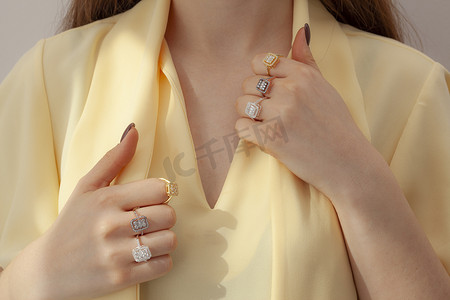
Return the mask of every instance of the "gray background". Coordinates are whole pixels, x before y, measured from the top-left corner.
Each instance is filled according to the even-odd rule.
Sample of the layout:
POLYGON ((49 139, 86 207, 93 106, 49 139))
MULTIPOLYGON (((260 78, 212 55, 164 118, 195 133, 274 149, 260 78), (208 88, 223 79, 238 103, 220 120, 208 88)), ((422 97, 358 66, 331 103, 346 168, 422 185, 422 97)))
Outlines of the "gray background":
MULTIPOLYGON (((1 82, 20 57, 40 39, 54 34, 57 30, 64 9, 69 0, 4 0, 1 5, 0 16, 0 80, 1 82)), ((397 0, 404 9, 405 14, 413 25, 423 44, 411 43, 417 48, 450 69, 450 17, 450 0, 397 0)))

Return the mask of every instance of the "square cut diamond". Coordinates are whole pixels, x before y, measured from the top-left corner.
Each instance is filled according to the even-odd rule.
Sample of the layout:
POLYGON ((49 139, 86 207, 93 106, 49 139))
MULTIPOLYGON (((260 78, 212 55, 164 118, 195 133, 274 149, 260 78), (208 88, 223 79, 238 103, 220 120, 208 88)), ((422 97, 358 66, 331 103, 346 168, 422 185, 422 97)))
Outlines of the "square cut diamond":
POLYGON ((269 67, 274 67, 276 64, 278 60, 278 56, 274 54, 270 53, 265 57, 263 62, 269 67))
POLYGON ((260 106, 257 104, 252 102, 248 102, 246 108, 245 112, 250 118, 254 119, 258 117, 260 110, 260 106))
POLYGON ((148 247, 142 245, 137 247, 132 250, 132 254, 136 262, 143 262, 148 261, 151 257, 152 256, 150 251, 148 247))
POLYGON ((149 226, 149 224, 147 218, 144 216, 140 216, 140 217, 132 219, 131 221, 131 225, 134 232, 139 232, 148 228, 149 226))
POLYGON ((170 183, 167 187, 167 193, 172 196, 177 196, 179 192, 178 189, 178 185, 175 183, 170 183))
POLYGON ((267 79, 261 78, 263 79, 260 79, 256 87, 258 91, 259 91, 264 94, 267 93, 270 83, 271 82, 267 79))

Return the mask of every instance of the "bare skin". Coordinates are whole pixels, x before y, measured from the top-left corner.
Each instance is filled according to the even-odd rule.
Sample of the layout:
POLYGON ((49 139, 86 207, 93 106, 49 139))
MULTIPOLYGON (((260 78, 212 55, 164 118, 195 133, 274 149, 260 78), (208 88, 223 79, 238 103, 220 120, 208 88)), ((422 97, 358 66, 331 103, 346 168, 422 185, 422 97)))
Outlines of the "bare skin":
MULTIPOLYGON (((389 168, 373 147, 367 142, 351 119, 343 101, 331 86, 323 79, 305 42, 304 32, 300 31, 294 45, 293 60, 285 59, 273 71, 278 78, 272 93, 274 106, 264 106, 264 113, 281 115, 291 141, 286 147, 276 143, 265 145, 268 151, 288 167, 295 175, 318 188, 327 195, 336 209, 347 244, 360 299, 449 299, 450 285, 448 276, 419 226, 389 168), (329 164, 329 160, 342 164, 329 164), (303 80, 292 80, 300 76, 303 80)), ((196 146, 202 145, 213 137, 219 137, 254 122, 243 115, 243 105, 249 97, 257 97, 254 93, 255 80, 266 73, 259 54, 269 51, 286 54, 289 49, 291 30, 291 1, 264 1, 257 0, 201 1, 174 0, 166 37, 179 74, 187 105, 188 117, 196 146), (212 105, 218 109, 205 113, 204 108, 212 105), (219 89, 226 84, 227 90, 219 89), (275 22, 266 22, 269 17, 275 22)), ((173 213, 153 209, 151 218, 162 218, 159 230, 148 232, 148 238, 158 239, 157 232, 164 232, 152 250, 159 254, 159 259, 141 269, 130 272, 130 262, 123 262, 120 254, 110 253, 108 259, 95 261, 100 265, 88 264, 82 259, 72 267, 62 258, 61 268, 53 269, 35 257, 35 253, 47 253, 46 249, 61 241, 64 235, 54 227, 47 235, 28 246, 0 275, 0 299, 64 299, 90 297, 107 294, 121 288, 163 276, 171 267, 170 254, 176 246, 176 239, 170 229, 175 221, 173 213), (45 270, 43 279, 30 287, 14 283, 42 277, 45 270), (86 274, 92 275, 100 281, 86 281, 86 274), (72 285, 59 281, 69 275, 72 285), (115 265, 110 263, 115 256, 115 265), (59 290, 59 295, 50 294, 59 290)), ((105 186, 119 171, 110 166, 125 166, 134 154, 138 131, 133 129, 124 141, 81 181, 74 192, 72 200, 57 222, 69 222, 80 212, 93 210, 82 207, 84 202, 117 200, 116 212, 125 209, 118 199, 120 195, 138 187, 147 196, 136 199, 161 208, 164 197, 155 181, 150 180, 111 189, 105 186)), ((229 166, 225 159, 223 164, 214 169, 203 163, 198 163, 208 202, 211 207, 215 205, 229 166)), ((106 245, 121 233, 120 226, 111 232, 96 232, 100 237, 93 238, 86 234, 86 241, 78 241, 82 246, 97 240, 96 249, 112 249, 106 245)), ((111 211, 111 215, 105 215, 103 222, 111 221, 115 214, 111 211)), ((129 257, 130 246, 126 245, 124 252, 129 257)), ((251 136, 248 141, 258 143, 251 136)), ((129 240, 134 243, 131 233, 129 240)))
MULTIPOLYGON (((235 99, 243 93, 241 87, 244 79, 253 74, 250 62, 256 54, 265 52, 270 49, 276 53, 287 55, 291 47, 292 33, 292 1, 267 1, 263 3, 257 0, 245 1, 190 1, 176 0, 172 2, 170 17, 166 34, 166 39, 179 76, 187 108, 188 119, 196 148, 201 147, 213 138, 219 139, 234 132, 234 125, 239 117, 234 106, 235 99)), ((214 207, 224 183, 230 164, 230 160, 227 153, 223 152, 215 156, 216 166, 212 165, 208 159, 198 159, 198 165, 206 198, 210 207, 214 207)))

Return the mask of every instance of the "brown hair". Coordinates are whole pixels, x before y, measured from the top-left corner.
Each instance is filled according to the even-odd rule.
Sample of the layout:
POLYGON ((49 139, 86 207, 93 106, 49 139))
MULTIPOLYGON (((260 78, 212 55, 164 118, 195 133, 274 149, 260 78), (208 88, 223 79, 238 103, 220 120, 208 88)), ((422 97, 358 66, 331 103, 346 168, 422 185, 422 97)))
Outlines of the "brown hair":
POLYGON ((62 21, 61 30, 66 30, 78 27, 103 19, 122 13, 134 7, 141 0, 71 0, 66 14, 62 21))
POLYGON ((398 8, 393 4, 392 0, 366 0, 362 1, 346 0, 320 0, 323 4, 332 15, 340 22, 351 25, 362 30, 401 41, 403 41, 403 37, 402 22, 405 21, 398 8))
MULTIPOLYGON (((323 4, 332 15, 340 22, 351 25, 362 30, 402 41, 403 37, 401 22, 403 19, 398 9, 391 0, 320 0, 323 4)), ((72 0, 65 18, 63 19, 62 30, 74 28, 127 11, 136 5, 141 0, 72 0)))

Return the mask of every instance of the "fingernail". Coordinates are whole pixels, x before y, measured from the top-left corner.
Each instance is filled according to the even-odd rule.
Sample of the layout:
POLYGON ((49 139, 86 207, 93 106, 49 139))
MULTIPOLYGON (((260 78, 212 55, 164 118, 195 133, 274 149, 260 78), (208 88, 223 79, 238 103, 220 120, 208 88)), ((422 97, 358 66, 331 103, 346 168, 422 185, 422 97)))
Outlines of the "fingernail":
POLYGON ((125 130, 120 140, 121 143, 123 140, 131 129, 135 127, 135 125, 136 124, 133 123, 129 124, 127 128, 125 130))
POLYGON ((305 23, 304 27, 305 29, 305 36, 308 47, 310 43, 311 35, 310 28, 308 23, 305 23))

